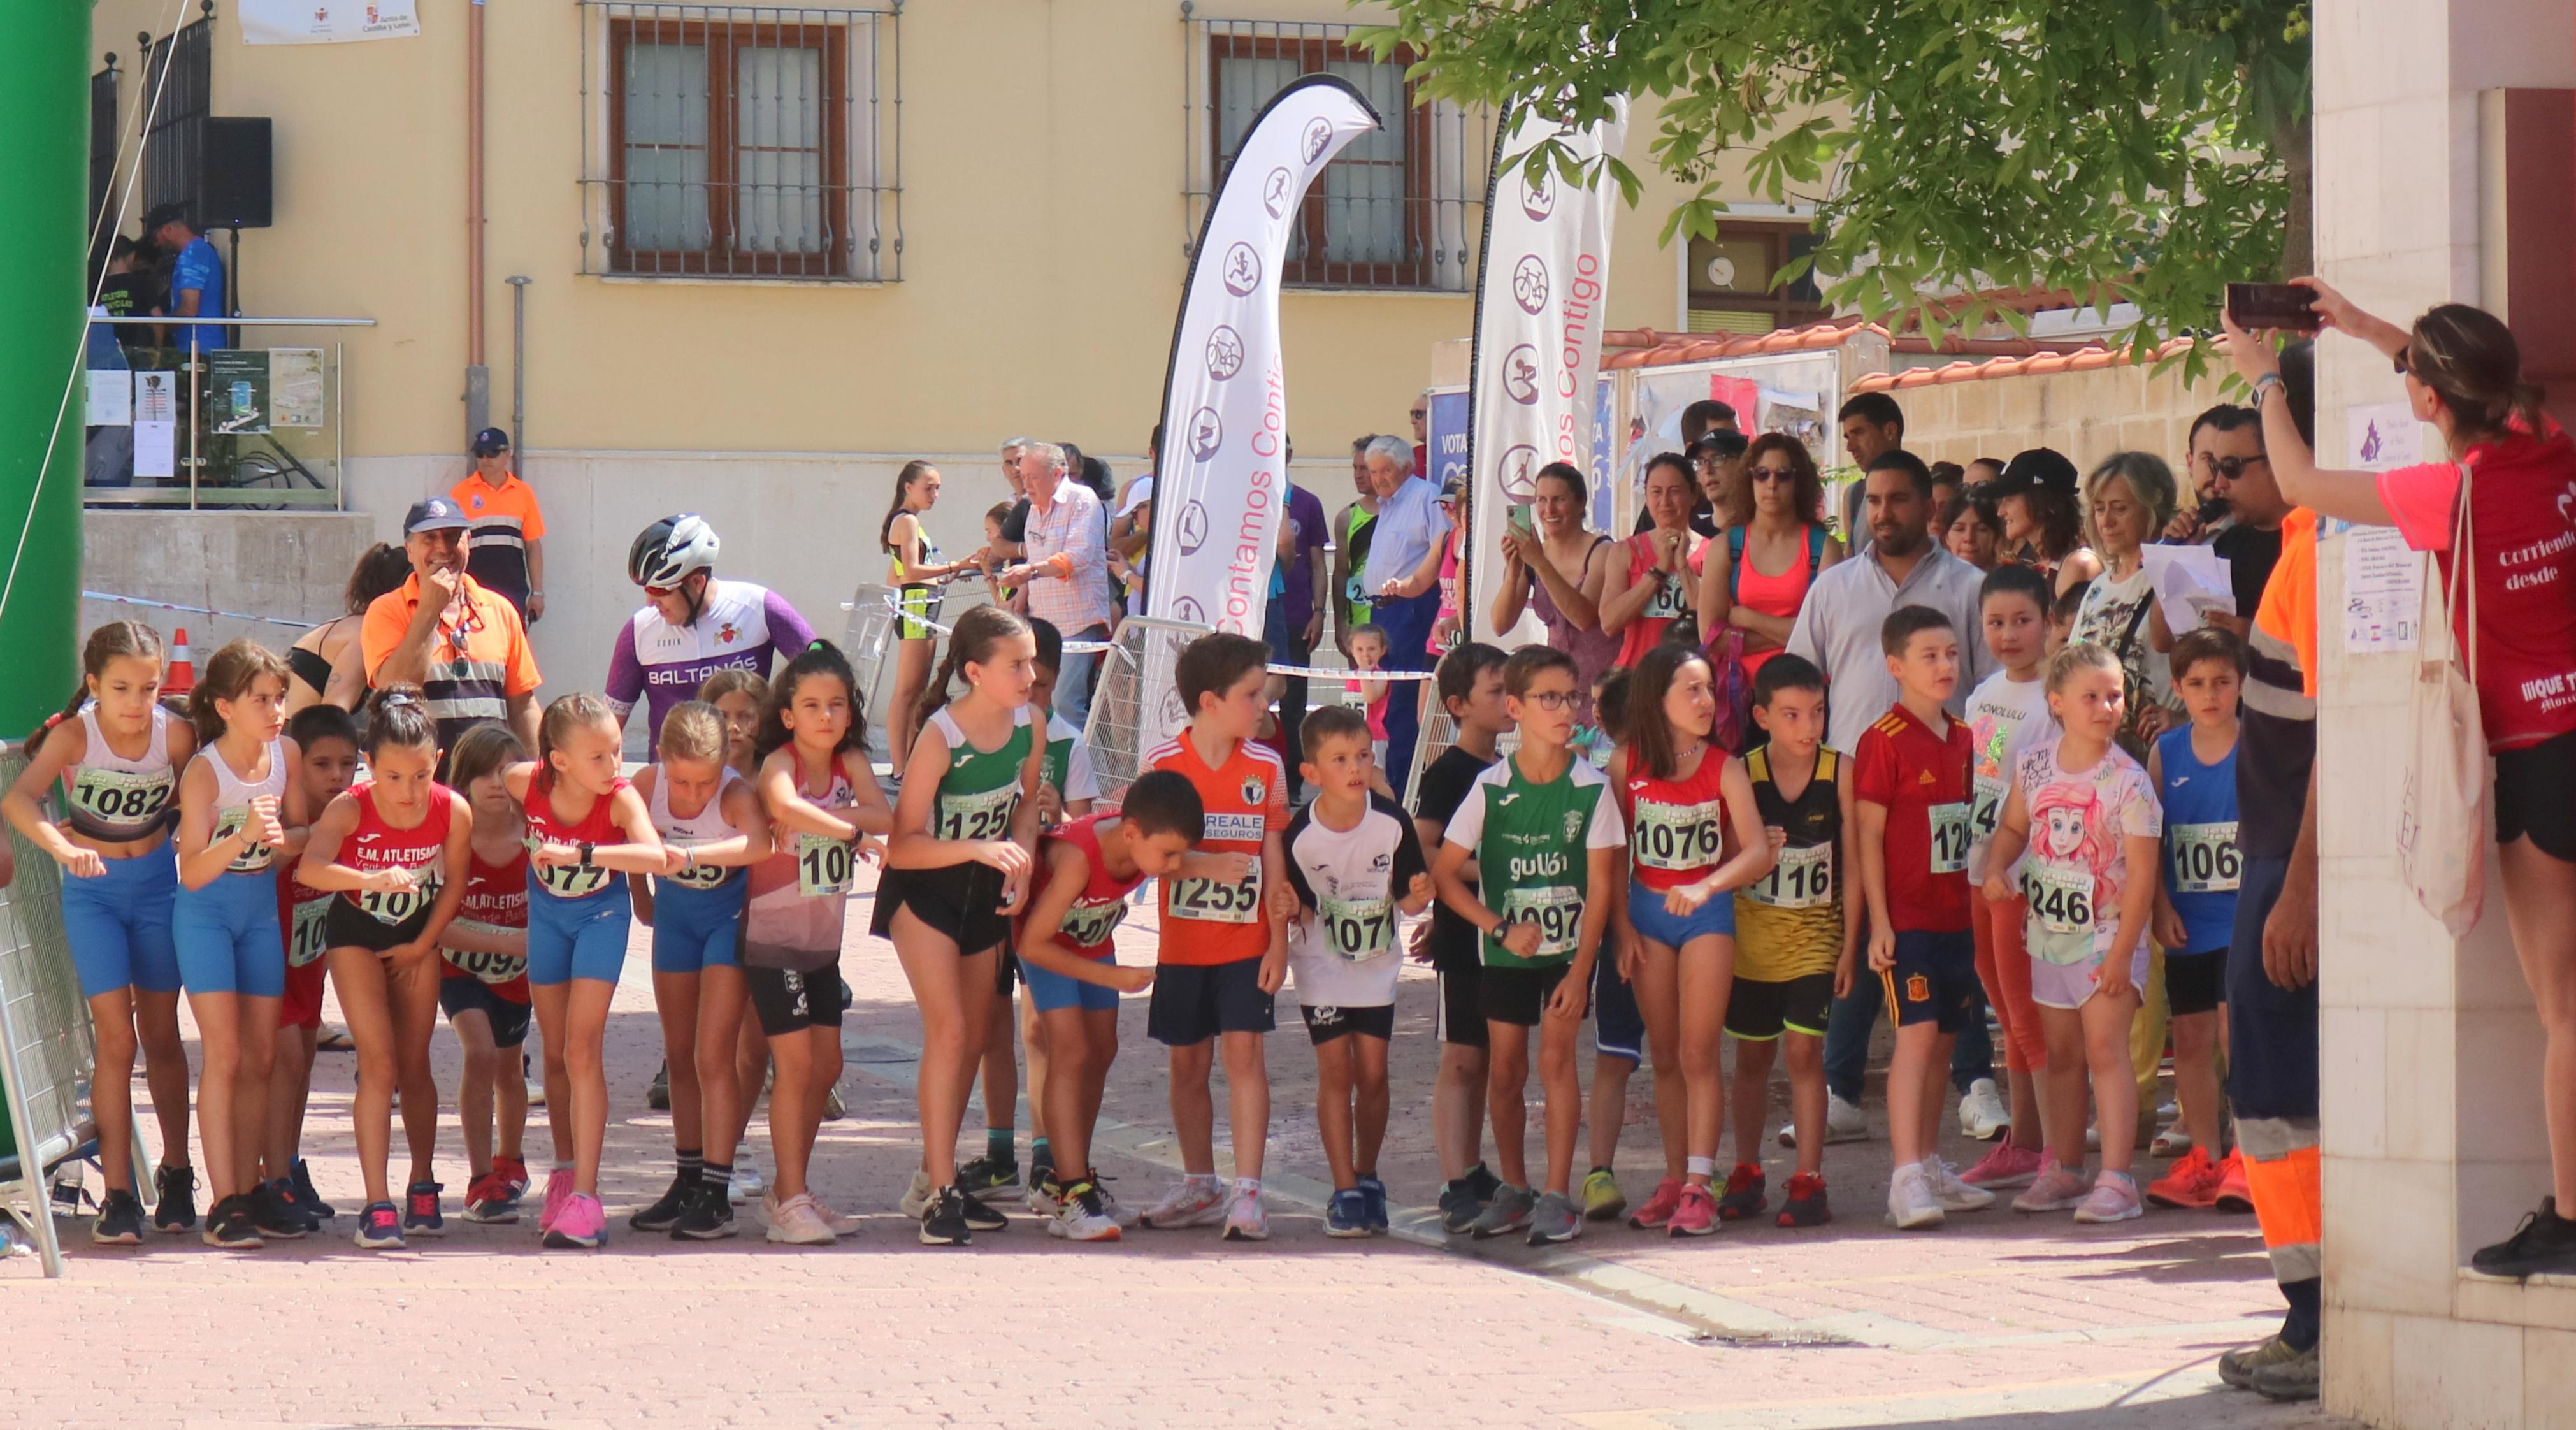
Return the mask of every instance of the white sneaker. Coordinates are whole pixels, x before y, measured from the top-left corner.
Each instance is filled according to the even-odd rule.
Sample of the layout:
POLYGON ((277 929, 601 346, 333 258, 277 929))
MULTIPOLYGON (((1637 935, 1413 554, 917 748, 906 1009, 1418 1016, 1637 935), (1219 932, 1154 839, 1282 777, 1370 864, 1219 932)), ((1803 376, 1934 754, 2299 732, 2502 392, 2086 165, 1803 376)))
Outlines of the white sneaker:
POLYGON ((1956 1169, 1938 1155, 1925 1158, 1924 1165, 1932 1195, 1945 1212, 1983 1210, 1995 1201, 1993 1192, 1965 1183, 1956 1169))
POLYGON ((1891 1182, 1886 1219, 1889 1225, 1902 1230, 1929 1229, 1941 1226, 1945 1218, 1942 1205, 1933 1192, 1929 1173, 1923 1164, 1917 1163, 1897 1168, 1891 1182))
POLYGON ((1066 1189, 1067 1195, 1051 1209, 1045 1223, 1050 1236, 1081 1242, 1116 1241, 1121 1239, 1121 1228, 1101 1205, 1100 1188, 1086 1178, 1066 1189))
POLYGON ((1095 1181, 1103 1211, 1123 1230, 1136 1228, 1140 1220, 1140 1212, 1135 1208, 1119 1201, 1105 1183, 1095 1181))
POLYGON ((1172 1187, 1161 1200, 1141 1213, 1140 1221, 1143 1226, 1154 1229, 1177 1229, 1213 1225, 1225 1220, 1227 1215, 1227 1197, 1224 1186, 1215 1176, 1186 1176, 1172 1187))
POLYGON ((926 1172, 915 1169, 907 1191, 898 1200, 898 1210, 902 1215, 918 1221, 934 1200, 933 1191, 926 1172))
POLYGON ((766 1185, 758 1165, 746 1154, 735 1166, 728 1185, 728 1200, 732 1205, 740 1206, 759 1201, 766 1193, 766 1185))
POLYGON ((2010 1111, 2005 1105, 1994 1080, 1990 1078, 1977 1078, 1960 1101, 1958 1113, 1962 1134, 1976 1141, 1991 1141, 2009 1131, 2013 1120, 2010 1111))
POLYGON ((801 1245, 832 1245, 838 1238, 809 1194, 799 1194, 769 1208, 769 1223, 765 1238, 772 1242, 801 1245))
POLYGON ((861 1222, 857 1217, 841 1213, 809 1192, 807 1197, 826 1226, 839 1238, 855 1234, 861 1228, 861 1222))
POLYGON ((1238 1180, 1229 1196, 1224 1221, 1223 1239, 1229 1241, 1266 1241, 1268 1236, 1267 1217, 1258 1185, 1238 1180))
MULTIPOLYGON (((1866 1140, 1869 1135, 1868 1115, 1857 1105, 1829 1092, 1826 1125, 1826 1140, 1828 1144, 1866 1140)), ((1795 1123, 1782 1125, 1777 1138, 1780 1146, 1791 1148, 1796 1146, 1795 1123)))

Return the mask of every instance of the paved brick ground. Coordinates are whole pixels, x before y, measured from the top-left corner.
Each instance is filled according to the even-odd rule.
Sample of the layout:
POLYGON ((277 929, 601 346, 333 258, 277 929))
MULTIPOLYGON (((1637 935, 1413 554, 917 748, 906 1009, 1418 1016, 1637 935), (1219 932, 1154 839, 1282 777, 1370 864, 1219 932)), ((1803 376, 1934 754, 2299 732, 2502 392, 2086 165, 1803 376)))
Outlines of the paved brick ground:
MULTIPOLYGON (((922 1249, 892 1205, 915 1161, 910 1052, 918 1028, 890 949, 865 936, 857 907, 843 961, 858 998, 846 1030, 850 1117, 823 1130, 817 1186, 868 1225, 834 1251, 772 1247, 750 1234, 706 1249, 620 1233, 601 1254, 540 1254, 533 1226, 473 1227, 392 1256, 354 1250, 345 1214, 332 1234, 240 1256, 169 1238, 132 1252, 91 1249, 73 1224, 71 1277, 42 1286, 27 1259, 0 1266, 15 1426, 698 1426, 1462 1423, 1644 1427, 2029 1427, 2325 1426, 2313 1410, 2267 1407, 2215 1385, 2216 1353, 2266 1332, 2278 1313, 2251 1221, 2163 1212, 2105 1231, 1987 1211, 1933 1236, 1899 1237, 1878 1225, 1887 1165, 1884 1141, 1835 1147, 1826 1164, 1844 1220, 1814 1232, 1745 1227, 1691 1243, 1598 1226, 1570 1249, 1453 1243, 1423 1221, 1436 1179, 1428 1128, 1433 990, 1427 973, 1407 972, 1395 1056, 1397 1106, 1384 1171, 1403 1213, 1395 1238, 1352 1244, 1321 1235, 1322 1164, 1311 1119, 1312 1062, 1287 1004, 1273 1048, 1272 1242, 1227 1248, 1208 1233, 1137 1233, 1118 1246, 1070 1247, 1026 1219, 964 1251, 922 1249)), ((643 1106, 660 1043, 639 936, 607 1038, 615 1105, 605 1189, 614 1225, 668 1179, 669 1120, 643 1106)), ((1174 1165, 1159 1050, 1143 1039, 1143 1000, 1127 1000, 1100 1159, 1130 1201, 1150 1199, 1174 1165)), ((324 1055, 308 1146, 322 1192, 350 1211, 359 1194, 347 1119, 351 1059, 324 1055)), ((1621 1163, 1632 1198, 1652 1182, 1651 1090, 1638 1078, 1621 1163)), ((1153 917, 1144 910, 1121 936, 1122 957, 1150 959, 1153 917)), ((442 1032, 438 1067, 451 1089, 457 1060, 442 1032)), ((463 1181, 460 1150, 442 1167, 454 1198, 463 1181)))

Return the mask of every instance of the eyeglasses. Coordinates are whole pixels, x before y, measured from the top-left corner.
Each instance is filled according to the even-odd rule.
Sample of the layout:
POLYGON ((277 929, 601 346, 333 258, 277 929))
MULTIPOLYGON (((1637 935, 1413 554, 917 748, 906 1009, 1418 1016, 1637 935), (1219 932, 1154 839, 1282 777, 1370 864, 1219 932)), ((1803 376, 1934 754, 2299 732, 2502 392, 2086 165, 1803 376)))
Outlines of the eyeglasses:
POLYGON ((2393 357, 2394 372, 2402 377, 2411 373, 2411 343, 2402 346, 2393 357))
POLYGON ((1797 477, 1794 469, 1782 467, 1756 466, 1750 469, 1749 474, 1753 481, 1767 483, 1784 483, 1793 482, 1797 477))
POLYGON ((2251 456, 2211 456, 2203 454, 2195 459, 2203 469, 2214 473, 2223 479, 2231 481, 2237 480, 2246 468, 2256 463, 2268 463, 2268 457, 2260 454, 2251 456))
POLYGON ((1420 408, 1415 408, 1410 411, 1410 416, 1411 420, 1419 421, 1424 419, 1427 415, 1426 409, 1420 408))
POLYGON ((1574 707, 1578 697, 1574 692, 1546 691, 1531 693, 1520 698, 1524 703, 1552 713, 1565 711, 1574 707))

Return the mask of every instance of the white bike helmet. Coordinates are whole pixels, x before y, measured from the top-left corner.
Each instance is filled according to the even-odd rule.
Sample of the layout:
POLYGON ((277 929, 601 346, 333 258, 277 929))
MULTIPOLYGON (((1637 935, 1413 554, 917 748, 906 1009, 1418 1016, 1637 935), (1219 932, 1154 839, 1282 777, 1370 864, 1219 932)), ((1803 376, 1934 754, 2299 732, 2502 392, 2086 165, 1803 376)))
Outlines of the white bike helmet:
POLYGON ((641 532, 630 550, 629 577, 638 586, 666 589, 677 586, 688 573, 712 568, 721 545, 711 527, 699 516, 693 513, 671 516, 651 524, 641 532))

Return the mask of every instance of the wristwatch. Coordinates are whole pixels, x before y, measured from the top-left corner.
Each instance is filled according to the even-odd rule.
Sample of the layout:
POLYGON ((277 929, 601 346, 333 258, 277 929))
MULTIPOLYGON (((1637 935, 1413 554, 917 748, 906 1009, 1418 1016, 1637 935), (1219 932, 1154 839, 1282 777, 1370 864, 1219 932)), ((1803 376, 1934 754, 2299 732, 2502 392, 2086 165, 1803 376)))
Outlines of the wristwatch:
POLYGON ((2262 408, 2268 392, 2284 388, 2284 381, 2277 371, 2264 373, 2254 381, 2251 402, 2258 411, 2262 408))
POLYGON ((593 867, 594 843, 585 841, 577 844, 578 860, 579 867, 587 869, 593 867))

